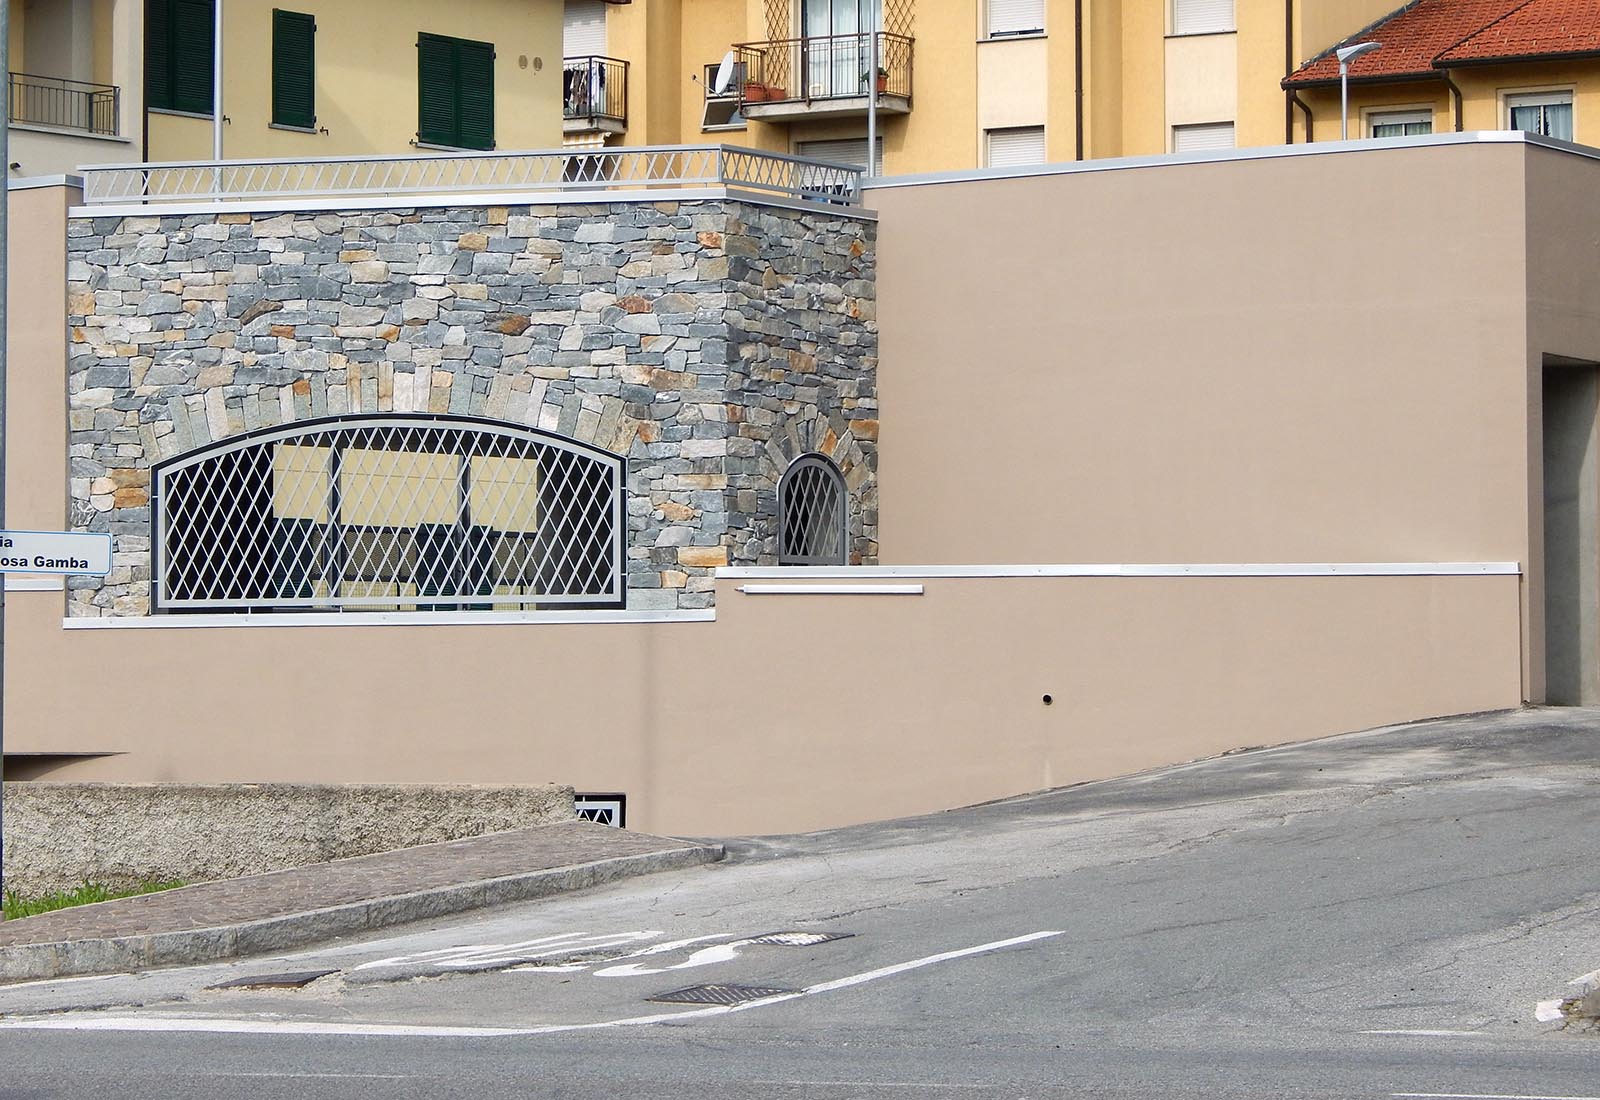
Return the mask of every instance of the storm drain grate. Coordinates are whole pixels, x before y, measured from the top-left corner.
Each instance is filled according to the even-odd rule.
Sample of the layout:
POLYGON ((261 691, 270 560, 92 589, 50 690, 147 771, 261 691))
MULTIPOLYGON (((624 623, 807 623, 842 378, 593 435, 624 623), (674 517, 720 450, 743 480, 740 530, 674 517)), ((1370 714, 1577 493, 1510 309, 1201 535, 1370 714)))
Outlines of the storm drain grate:
POLYGON ((728 1005, 740 1004, 768 997, 797 994, 801 991, 786 988, 754 986, 723 983, 713 983, 693 986, 652 996, 646 1001, 685 1004, 728 1005))
POLYGON ((239 989, 294 989, 301 988, 320 978, 337 973, 336 969, 307 971, 248 976, 229 980, 206 988, 212 990, 239 989))
POLYGON ((753 944, 784 946, 810 946, 854 937, 849 933, 830 933, 787 931, 767 934, 751 938, 749 942, 753 944))

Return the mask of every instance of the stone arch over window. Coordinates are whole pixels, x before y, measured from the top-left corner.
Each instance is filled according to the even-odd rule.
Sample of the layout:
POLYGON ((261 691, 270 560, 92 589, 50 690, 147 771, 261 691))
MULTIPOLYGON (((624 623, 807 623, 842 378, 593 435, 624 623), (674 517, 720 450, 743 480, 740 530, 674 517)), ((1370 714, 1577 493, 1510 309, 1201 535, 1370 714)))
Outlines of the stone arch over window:
POLYGON ((842 565, 847 561, 848 499, 844 478, 836 465, 822 454, 810 453, 799 456, 785 471, 777 486, 779 565, 842 565))
POLYGON ((228 438, 161 462, 152 469, 152 611, 443 610, 522 610, 551 607, 620 607, 624 605, 624 458, 566 437, 490 419, 428 414, 384 413, 308 420, 228 438))

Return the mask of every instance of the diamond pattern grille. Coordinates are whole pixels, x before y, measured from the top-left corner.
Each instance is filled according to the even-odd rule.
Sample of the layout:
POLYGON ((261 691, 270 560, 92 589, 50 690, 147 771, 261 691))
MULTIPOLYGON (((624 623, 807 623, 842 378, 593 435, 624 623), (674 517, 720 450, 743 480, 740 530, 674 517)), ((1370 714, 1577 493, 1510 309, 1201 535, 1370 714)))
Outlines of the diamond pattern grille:
POLYGON ((605 452, 515 427, 431 417, 388 416, 306 424, 257 434, 182 457, 156 468, 154 564, 157 609, 522 610, 544 606, 622 606, 622 459, 605 452))
POLYGON ((845 563, 845 488, 840 473, 830 461, 819 455, 805 455, 795 461, 780 479, 778 490, 779 520, 779 563, 787 565, 837 565, 845 563))
POLYGON ((632 192, 702 186, 733 187, 786 198, 803 198, 840 205, 853 205, 859 200, 858 173, 828 181, 829 187, 810 187, 801 162, 783 155, 715 146, 685 146, 564 152, 328 159, 304 161, 258 160, 84 168, 84 195, 86 204, 139 203, 442 193, 504 192, 525 193, 608 190, 632 192))

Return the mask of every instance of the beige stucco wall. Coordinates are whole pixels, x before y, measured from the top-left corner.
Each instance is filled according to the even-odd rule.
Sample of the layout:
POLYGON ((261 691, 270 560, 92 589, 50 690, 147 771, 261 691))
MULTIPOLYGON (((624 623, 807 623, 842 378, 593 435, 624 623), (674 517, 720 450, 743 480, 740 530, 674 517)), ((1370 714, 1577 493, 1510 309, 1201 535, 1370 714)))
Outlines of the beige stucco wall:
MULTIPOLYGON (((978 126, 984 130, 1008 127, 1045 126, 1049 107, 1049 74, 1048 41, 1042 38, 1020 39, 978 42, 978 126)), ((1060 121, 1070 129, 1072 117, 1070 113, 1060 121)))
POLYGON ((1165 114, 1167 127, 1201 123, 1231 122, 1236 119, 1239 99, 1238 64, 1238 35, 1229 33, 1172 37, 1165 42, 1165 114))
MULTIPOLYGON (((431 0, 388 0, 380 5, 342 0, 302 0, 295 9, 316 16, 316 119, 321 134, 271 128, 271 1, 229 0, 225 7, 225 156, 230 157, 304 157, 409 152, 417 131, 417 33, 423 32, 495 43, 495 140, 498 149, 540 149, 561 145, 561 64, 562 6, 560 0, 457 0, 445 6, 431 0), (383 33, 373 34, 374 18, 381 19, 383 33)), ((150 160, 210 159, 212 147, 212 120, 153 112, 148 119, 150 160)))

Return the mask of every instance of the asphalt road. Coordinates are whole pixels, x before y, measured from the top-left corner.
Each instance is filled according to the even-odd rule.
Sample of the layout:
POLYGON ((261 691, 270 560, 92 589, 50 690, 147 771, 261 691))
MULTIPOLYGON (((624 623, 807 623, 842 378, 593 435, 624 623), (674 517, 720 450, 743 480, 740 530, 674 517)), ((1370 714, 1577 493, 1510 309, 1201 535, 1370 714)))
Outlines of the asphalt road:
POLYGON ((1544 710, 1440 722, 1252 753, 930 817, 801 837, 731 841, 729 862, 282 957, 228 965, 0 988, 0 1099, 110 1094, 120 1097, 835 1097, 1600 1097, 1600 1032, 1535 1021, 1534 1005, 1600 964, 1600 712, 1544 710), (649 999, 707 983, 765 989, 737 1007, 649 999), (296 971, 333 971, 299 989, 208 990, 223 980, 296 971))

